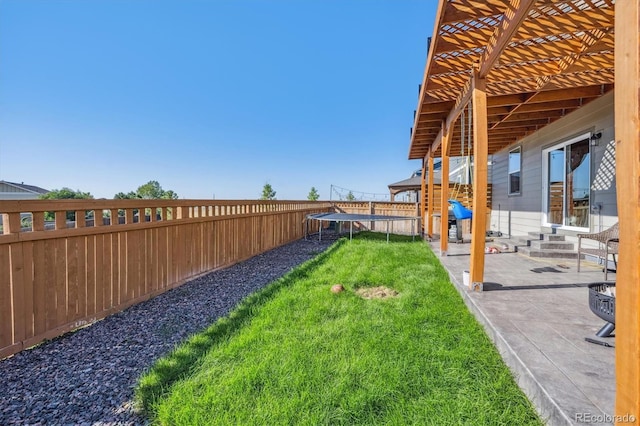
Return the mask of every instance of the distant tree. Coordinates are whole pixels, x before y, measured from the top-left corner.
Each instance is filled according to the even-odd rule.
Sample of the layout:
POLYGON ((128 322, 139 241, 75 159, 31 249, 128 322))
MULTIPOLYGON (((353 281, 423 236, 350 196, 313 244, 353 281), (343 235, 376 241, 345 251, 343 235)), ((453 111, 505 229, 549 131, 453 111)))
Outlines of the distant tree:
POLYGON ((353 191, 349 191, 349 192, 346 197, 346 200, 349 201, 355 201, 356 199, 352 192, 353 191))
POLYGON ((265 183, 263 187, 262 194, 260 198, 262 200, 274 200, 276 195, 276 191, 274 191, 272 187, 269 183, 265 183))
MULTIPOLYGON (((79 190, 75 191, 67 187, 63 187, 62 189, 56 189, 49 192, 41 195, 37 198, 47 200, 72 199, 95 199, 89 192, 83 192, 79 190)), ((45 220, 48 221, 54 220, 55 216, 53 212, 45 212, 45 220)), ((67 220, 75 220, 75 212, 68 212, 66 216, 67 216, 67 220)))
POLYGON ((166 191, 162 188, 158 181, 149 181, 149 182, 137 188, 137 193, 139 198, 146 199, 177 199, 178 195, 174 191, 170 190, 166 191))
POLYGON ((319 198, 319 194, 316 188, 315 187, 311 187, 311 189, 308 194, 307 199, 313 201, 317 201, 319 198))
POLYGON ((136 191, 131 191, 127 193, 120 192, 114 195, 114 199, 178 199, 178 195, 172 190, 164 190, 158 181, 152 180, 138 187, 136 191))
POLYGON ((126 194, 122 192, 115 194, 114 199, 134 199, 139 198, 135 192, 131 191, 130 192, 126 194))
POLYGON ((48 192, 48 193, 40 195, 39 199, 53 200, 56 199, 95 199, 89 192, 83 192, 79 190, 74 191, 66 186, 61 189, 56 189, 48 192))

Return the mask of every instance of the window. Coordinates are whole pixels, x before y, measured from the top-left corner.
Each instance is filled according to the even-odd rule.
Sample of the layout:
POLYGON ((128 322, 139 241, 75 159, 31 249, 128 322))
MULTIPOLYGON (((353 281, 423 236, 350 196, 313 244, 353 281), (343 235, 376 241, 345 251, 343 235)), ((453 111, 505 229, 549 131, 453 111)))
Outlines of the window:
POLYGON ((517 147, 509 152, 508 163, 508 195, 516 195, 521 193, 521 147, 517 147))

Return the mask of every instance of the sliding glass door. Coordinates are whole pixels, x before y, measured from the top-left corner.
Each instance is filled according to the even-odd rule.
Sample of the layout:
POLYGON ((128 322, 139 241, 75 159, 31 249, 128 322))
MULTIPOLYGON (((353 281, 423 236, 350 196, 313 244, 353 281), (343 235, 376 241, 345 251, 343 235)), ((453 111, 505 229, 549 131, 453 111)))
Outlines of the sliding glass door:
POLYGON ((589 139, 586 135, 543 150, 543 176, 545 224, 549 226, 562 226, 589 229, 590 183, 590 148, 589 139))

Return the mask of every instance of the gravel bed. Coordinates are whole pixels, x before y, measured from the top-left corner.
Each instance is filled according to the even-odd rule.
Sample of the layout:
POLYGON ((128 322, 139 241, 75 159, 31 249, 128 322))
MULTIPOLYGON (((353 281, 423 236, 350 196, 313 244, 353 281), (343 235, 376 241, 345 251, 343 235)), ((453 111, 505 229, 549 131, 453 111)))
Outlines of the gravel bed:
POLYGON ((322 241, 298 240, 222 270, 213 272, 89 326, 8 358, 0 362, 0 425, 24 424, 71 425, 122 425, 145 424, 145 419, 133 411, 132 405, 133 389, 140 374, 156 360, 190 335, 201 330, 228 313, 243 298, 323 251, 335 241, 324 237, 322 241))

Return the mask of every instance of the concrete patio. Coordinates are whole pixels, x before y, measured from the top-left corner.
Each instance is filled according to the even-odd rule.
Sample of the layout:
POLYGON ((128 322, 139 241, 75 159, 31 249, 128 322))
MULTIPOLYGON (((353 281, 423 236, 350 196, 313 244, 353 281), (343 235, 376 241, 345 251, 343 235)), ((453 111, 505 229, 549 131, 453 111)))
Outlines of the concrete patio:
MULTIPOLYGON (((472 292, 463 285, 463 271, 468 270, 470 261, 470 244, 449 244, 447 256, 440 256, 439 241, 433 241, 431 247, 449 273, 452 281, 470 309, 486 330, 512 371, 518 383, 549 425, 587 424, 611 424, 614 411, 615 387, 615 349, 584 341, 589 337, 615 346, 615 337, 599 338, 594 334, 606 323, 590 311, 587 284, 603 281, 602 268, 592 263, 582 261, 581 272, 576 271, 576 261, 561 259, 533 259, 517 253, 485 254, 485 279, 483 292, 472 292)), ((616 274, 609 272, 609 281, 615 281, 616 274)))

